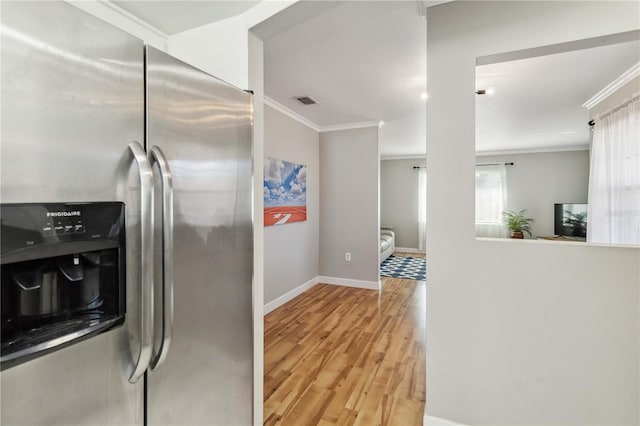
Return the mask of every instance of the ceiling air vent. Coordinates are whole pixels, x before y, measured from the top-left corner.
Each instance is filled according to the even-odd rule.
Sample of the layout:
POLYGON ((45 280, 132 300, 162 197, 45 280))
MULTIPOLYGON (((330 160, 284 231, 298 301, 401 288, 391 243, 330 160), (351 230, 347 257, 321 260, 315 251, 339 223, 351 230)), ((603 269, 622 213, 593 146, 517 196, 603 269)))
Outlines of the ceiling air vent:
POLYGON ((317 103, 316 101, 311 98, 307 96, 302 96, 301 97, 297 97, 293 98, 295 99, 299 102, 305 105, 312 105, 317 103))

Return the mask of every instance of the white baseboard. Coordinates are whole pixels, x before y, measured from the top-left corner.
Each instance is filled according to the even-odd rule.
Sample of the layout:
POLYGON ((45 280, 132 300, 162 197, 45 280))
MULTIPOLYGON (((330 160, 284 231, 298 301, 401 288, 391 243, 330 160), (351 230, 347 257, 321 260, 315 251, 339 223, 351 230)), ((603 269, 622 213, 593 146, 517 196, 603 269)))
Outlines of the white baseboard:
POLYGON ((272 301, 264 305, 263 310, 263 315, 266 315, 319 283, 367 289, 376 290, 381 290, 381 281, 376 282, 341 278, 321 276, 317 276, 284 294, 272 301))
POLYGON ((318 279, 319 279, 318 283, 324 283, 334 285, 344 286, 351 287, 367 289, 380 291, 381 287, 380 281, 369 281, 350 279, 323 276, 319 276, 318 279))
POLYGON ((423 421, 423 426, 463 426, 462 424, 454 422, 449 420, 431 416, 425 415, 423 421))
POLYGON ((415 248, 395 247, 395 252, 415 253, 425 254, 425 252, 423 249, 422 251, 416 248, 415 248))
POLYGON ((320 282, 319 279, 321 277, 314 277, 312 279, 293 289, 283 295, 268 303, 264 305, 263 311, 263 315, 267 314, 281 306, 315 285, 320 282))

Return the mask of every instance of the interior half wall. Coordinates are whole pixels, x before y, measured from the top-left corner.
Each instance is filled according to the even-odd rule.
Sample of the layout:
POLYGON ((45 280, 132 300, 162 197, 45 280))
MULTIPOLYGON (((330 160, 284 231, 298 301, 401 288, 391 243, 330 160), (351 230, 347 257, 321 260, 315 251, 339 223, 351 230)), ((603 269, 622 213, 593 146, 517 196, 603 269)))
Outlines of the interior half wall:
POLYGON ((427 282, 427 415, 466 424, 535 424, 540 425, 639 424, 640 376, 640 311, 639 304, 640 250, 636 248, 604 247, 584 244, 525 241, 481 241, 474 239, 475 65, 479 57, 638 29, 639 4, 635 2, 536 2, 455 2, 428 8, 427 37, 429 100, 427 104, 427 164, 429 172, 427 240, 429 259, 427 282))

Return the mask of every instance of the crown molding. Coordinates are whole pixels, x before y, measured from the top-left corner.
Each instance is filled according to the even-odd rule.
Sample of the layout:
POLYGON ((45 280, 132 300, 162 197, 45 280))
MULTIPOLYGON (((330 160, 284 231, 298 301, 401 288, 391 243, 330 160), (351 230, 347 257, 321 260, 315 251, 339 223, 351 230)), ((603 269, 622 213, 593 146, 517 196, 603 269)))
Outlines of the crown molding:
POLYGON ((576 145, 553 147, 536 148, 514 149, 503 150, 489 151, 480 151, 476 152, 476 156, 485 156, 508 155, 528 154, 541 153, 563 152, 582 151, 589 151, 589 144, 584 144, 582 145, 576 145))
POLYGON ((381 121, 366 121, 367 122, 344 123, 346 124, 324 126, 320 127, 320 132, 325 132, 347 130, 372 127, 381 127, 381 121))
POLYGON ((590 110, 592 109, 602 101, 611 95, 624 85, 640 75, 640 62, 638 62, 613 81, 606 86, 581 106, 590 110))
POLYGON ((264 104, 272 108, 285 115, 319 133, 321 130, 320 126, 307 119, 295 112, 279 103, 268 96, 264 95, 264 104))
MULTIPOLYGON (((509 155, 544 153, 562 152, 585 151, 589 151, 589 147, 588 143, 583 145, 576 145, 555 147, 537 148, 513 149, 490 151, 480 151, 476 152, 476 156, 486 156, 509 155)), ((381 155, 380 160, 426 160, 426 154, 414 154, 412 155, 381 155)))
POLYGON ((125 10, 108 0, 98 0, 98 3, 108 8, 121 15, 129 20, 162 38, 168 41, 169 35, 158 28, 150 24, 125 10))
POLYGON ((426 154, 414 154, 412 155, 381 155, 381 160, 426 160, 426 154))
POLYGON ((320 126, 269 97, 265 95, 264 98, 264 104, 274 109, 300 123, 318 132, 325 132, 356 129, 371 127, 379 127, 382 125, 380 121, 372 121, 348 123, 336 125, 320 126))

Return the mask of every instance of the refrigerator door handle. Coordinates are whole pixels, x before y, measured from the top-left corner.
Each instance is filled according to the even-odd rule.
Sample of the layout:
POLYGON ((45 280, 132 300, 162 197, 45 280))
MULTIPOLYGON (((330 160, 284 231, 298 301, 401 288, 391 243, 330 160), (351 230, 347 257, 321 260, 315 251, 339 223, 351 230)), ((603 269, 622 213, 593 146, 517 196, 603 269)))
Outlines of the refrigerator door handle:
POLYGON ((138 166, 140 175, 140 205, 141 245, 141 287, 139 316, 140 320, 140 348, 135 366, 129 378, 129 383, 136 383, 144 373, 148 367, 151 357, 153 337, 153 172, 144 150, 140 144, 134 141, 128 145, 138 166))
POLYGON ((169 350, 173 329, 173 299, 174 295, 173 288, 173 187, 171 170, 165 156, 159 147, 153 146, 150 152, 150 160, 152 165, 157 164, 161 174, 162 190, 162 243, 163 249, 162 258, 163 296, 162 339, 159 347, 154 353, 151 363, 151 370, 155 371, 165 360, 169 350))

